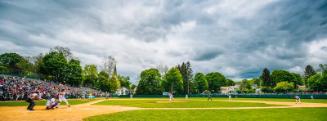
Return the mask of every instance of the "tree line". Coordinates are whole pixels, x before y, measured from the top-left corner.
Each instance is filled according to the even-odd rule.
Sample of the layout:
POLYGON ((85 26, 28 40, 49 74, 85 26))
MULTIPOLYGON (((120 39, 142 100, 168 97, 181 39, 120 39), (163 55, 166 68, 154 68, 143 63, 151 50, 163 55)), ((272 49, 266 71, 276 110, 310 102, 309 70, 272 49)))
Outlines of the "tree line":
POLYGON ((236 82, 232 80, 225 77, 222 73, 218 72, 212 72, 205 74, 200 72, 193 75, 191 66, 190 62, 182 63, 183 64, 164 70, 161 74, 162 69, 158 68, 152 68, 144 70, 141 72, 139 81, 136 92, 138 94, 142 94, 151 95, 160 94, 163 92, 169 92, 177 94, 197 94, 209 91, 213 93, 219 93, 221 88, 222 87, 238 85, 240 86, 234 90, 238 93, 256 93, 257 89, 261 93, 277 93, 300 92, 318 92, 327 91, 327 64, 320 64, 319 69, 315 70, 311 65, 307 65, 304 71, 304 75, 302 75, 284 70, 273 70, 271 73, 268 68, 264 68, 260 76, 255 78, 249 79, 244 79, 240 82, 236 82))
POLYGON ((140 79, 137 87, 136 94, 140 94, 153 95, 160 94, 163 92, 169 92, 177 94, 196 94, 201 93, 207 90, 218 93, 220 91, 220 87, 227 86, 231 86, 235 84, 231 79, 227 79, 224 75, 218 72, 212 72, 207 74, 201 73, 196 73, 193 77, 193 73, 190 62, 184 62, 181 64, 176 66, 169 69, 165 70, 154 68, 147 69, 142 71, 140 75, 140 79), (161 74, 160 70, 163 71, 161 74))
POLYGON ((42 80, 46 80, 53 81, 59 83, 63 83, 68 84, 72 86, 81 86, 88 87, 99 90, 107 92, 114 92, 121 87, 125 87, 129 89, 134 86, 129 82, 129 76, 123 76, 118 74, 116 68, 116 63, 113 57, 109 57, 105 59, 104 65, 103 69, 99 72, 97 66, 93 64, 85 65, 84 68, 81 65, 80 60, 74 57, 71 52, 69 48, 67 48, 58 46, 51 49, 48 53, 42 54, 42 53, 37 56, 33 57, 24 57, 16 53, 4 53, 0 55, 0 73, 3 74, 20 76, 32 78, 38 78, 42 80))
POLYGON ((260 85, 263 92, 280 92, 284 93, 297 91, 297 92, 301 91, 312 92, 316 92, 327 91, 327 65, 325 64, 319 64, 319 69, 315 70, 310 64, 305 67, 304 74, 302 75, 296 73, 292 73, 284 70, 275 70, 270 73, 270 72, 266 67, 263 71, 261 76, 260 77, 261 81, 260 81, 262 85, 260 85))

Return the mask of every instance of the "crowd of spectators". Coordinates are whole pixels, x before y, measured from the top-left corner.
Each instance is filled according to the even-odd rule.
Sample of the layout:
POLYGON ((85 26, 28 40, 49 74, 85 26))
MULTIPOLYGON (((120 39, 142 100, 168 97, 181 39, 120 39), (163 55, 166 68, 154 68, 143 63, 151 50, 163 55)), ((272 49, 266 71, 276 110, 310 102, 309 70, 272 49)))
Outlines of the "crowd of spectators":
POLYGON ((95 97, 106 96, 109 94, 100 91, 89 88, 83 87, 72 87, 62 83, 57 83, 50 81, 46 81, 33 79, 21 78, 23 77, 7 76, 1 75, 0 78, 0 100, 22 100, 26 99, 29 94, 32 93, 38 93, 39 98, 44 98, 48 95, 54 96, 56 97, 61 90, 64 89, 66 90, 66 96, 69 98, 82 98, 95 97))

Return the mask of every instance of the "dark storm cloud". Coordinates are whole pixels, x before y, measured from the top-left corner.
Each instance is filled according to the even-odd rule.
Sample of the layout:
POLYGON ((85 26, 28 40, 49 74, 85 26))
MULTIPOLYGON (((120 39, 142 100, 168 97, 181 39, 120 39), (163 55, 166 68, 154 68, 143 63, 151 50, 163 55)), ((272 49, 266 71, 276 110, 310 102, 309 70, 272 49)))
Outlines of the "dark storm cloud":
POLYGON ((217 57, 220 53, 215 51, 205 51, 207 52, 199 53, 196 55, 195 54, 194 60, 199 61, 208 61, 213 59, 217 57))

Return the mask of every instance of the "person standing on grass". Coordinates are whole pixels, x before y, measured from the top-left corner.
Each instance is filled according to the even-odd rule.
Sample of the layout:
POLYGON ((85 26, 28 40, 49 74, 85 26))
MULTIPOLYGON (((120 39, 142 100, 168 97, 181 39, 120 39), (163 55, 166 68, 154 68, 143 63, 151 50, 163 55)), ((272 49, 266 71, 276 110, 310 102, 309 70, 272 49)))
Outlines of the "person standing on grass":
POLYGON ((168 93, 169 97, 169 101, 173 101, 173 95, 170 91, 170 93, 168 93))
POLYGON ((295 96, 296 102, 296 104, 301 103, 301 100, 299 96, 297 95, 295 96))
POLYGON ((208 90, 207 92, 208 100, 209 102, 209 100, 212 101, 212 96, 211 91, 208 90))
POLYGON ((229 97, 229 101, 231 101, 232 97, 230 93, 228 96, 229 97))

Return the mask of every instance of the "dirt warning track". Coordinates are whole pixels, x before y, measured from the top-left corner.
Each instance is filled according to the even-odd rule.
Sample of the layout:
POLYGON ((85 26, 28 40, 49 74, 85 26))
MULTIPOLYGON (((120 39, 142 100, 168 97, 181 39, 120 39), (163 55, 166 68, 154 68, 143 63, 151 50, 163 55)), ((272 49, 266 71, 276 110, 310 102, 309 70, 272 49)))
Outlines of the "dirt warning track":
POLYGON ((133 107, 115 106, 111 106, 91 105, 102 101, 104 100, 97 100, 87 103, 78 105, 74 105, 69 108, 66 106, 61 106, 60 108, 52 110, 45 110, 45 106, 36 106, 34 111, 27 111, 26 106, 12 107, 0 107, 0 121, 82 121, 84 118, 96 115, 113 113, 125 111, 136 110, 225 110, 248 109, 260 109, 283 108, 293 108, 314 107, 327 107, 327 104, 317 103, 306 103, 296 104, 293 102, 286 102, 264 101, 242 101, 236 100, 233 102, 245 102, 262 103, 278 105, 283 105, 281 106, 255 107, 233 107, 211 108, 139 108, 133 107))

